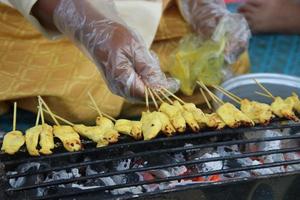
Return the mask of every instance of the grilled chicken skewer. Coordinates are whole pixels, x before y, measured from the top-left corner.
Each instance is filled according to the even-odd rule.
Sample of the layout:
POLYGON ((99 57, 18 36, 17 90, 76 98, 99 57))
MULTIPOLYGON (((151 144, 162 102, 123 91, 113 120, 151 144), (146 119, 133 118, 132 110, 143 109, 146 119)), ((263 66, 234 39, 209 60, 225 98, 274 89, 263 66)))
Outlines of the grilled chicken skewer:
POLYGON ((273 103, 271 105, 271 109, 274 114, 278 117, 280 118, 284 118, 289 119, 295 121, 299 121, 298 117, 295 115, 294 110, 296 99, 295 97, 291 97, 285 100, 283 98, 279 97, 274 97, 268 89, 267 89, 260 83, 256 80, 255 81, 260 87, 262 89, 265 91, 266 95, 267 96, 273 99, 273 103))
POLYGON ((1 150, 8 154, 13 155, 18 152, 20 148, 24 145, 25 141, 25 138, 22 132, 16 130, 16 122, 17 108, 17 104, 15 101, 14 105, 13 124, 13 130, 5 135, 3 140, 3 144, 2 145, 1 150))

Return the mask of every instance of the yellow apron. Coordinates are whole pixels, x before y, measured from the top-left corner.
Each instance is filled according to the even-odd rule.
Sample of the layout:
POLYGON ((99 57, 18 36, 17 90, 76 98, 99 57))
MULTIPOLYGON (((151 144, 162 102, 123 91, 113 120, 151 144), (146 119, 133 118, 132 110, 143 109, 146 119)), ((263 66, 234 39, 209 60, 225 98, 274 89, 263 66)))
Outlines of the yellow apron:
MULTIPOLYGON (((88 107, 90 101, 87 95, 89 91, 95 98, 102 111, 115 117, 121 114, 126 117, 138 114, 144 109, 144 106, 133 105, 125 102, 124 99, 112 94, 107 87, 95 65, 84 56, 72 43, 65 39, 57 41, 50 41, 45 38, 28 22, 14 9, 2 4, 0 4, 0 98, 0 113, 5 111, 9 102, 13 100, 17 100, 20 107, 27 110, 35 112, 37 104, 36 97, 38 95, 44 96, 51 109, 57 114, 74 122, 79 122, 92 123, 96 117, 97 113, 88 107)), ((184 21, 176 5, 173 0, 164 0, 164 6, 165 10, 154 42, 152 48, 158 55, 161 61, 163 70, 166 69, 167 57, 174 48, 181 37, 190 32, 188 25, 184 21)), ((189 97, 188 101, 193 101, 199 103, 204 103, 201 97, 197 96, 189 97)))

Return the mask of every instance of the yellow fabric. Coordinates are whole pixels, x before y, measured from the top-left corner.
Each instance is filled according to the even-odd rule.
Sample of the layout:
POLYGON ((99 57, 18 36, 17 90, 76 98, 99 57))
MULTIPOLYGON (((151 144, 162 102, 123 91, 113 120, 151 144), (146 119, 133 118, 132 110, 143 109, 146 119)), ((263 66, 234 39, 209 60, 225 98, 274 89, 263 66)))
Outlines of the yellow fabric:
POLYGON ((36 111, 36 95, 47 96, 46 100, 53 111, 73 121, 93 121, 97 114, 86 105, 90 102, 86 93, 91 92, 97 101, 103 111, 115 116, 119 115, 123 104, 123 99, 110 93, 94 64, 89 61, 73 44, 66 40, 56 41, 50 41, 45 38, 34 28, 14 9, 0 4, 0 68, 0 101, 11 100, 18 99, 19 106, 28 110, 36 111))

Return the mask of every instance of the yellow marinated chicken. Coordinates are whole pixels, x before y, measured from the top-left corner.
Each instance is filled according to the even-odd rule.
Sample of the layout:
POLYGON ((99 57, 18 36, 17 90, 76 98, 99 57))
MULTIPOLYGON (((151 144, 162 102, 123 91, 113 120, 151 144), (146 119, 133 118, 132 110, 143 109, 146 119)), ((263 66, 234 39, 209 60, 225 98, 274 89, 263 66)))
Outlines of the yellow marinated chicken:
POLYGON ((132 121, 132 128, 131 132, 135 139, 138 140, 142 139, 143 138, 142 127, 142 122, 138 121, 132 121))
POLYGON ((187 103, 183 105, 184 109, 185 109, 191 113, 192 113, 194 118, 197 122, 199 126, 200 129, 204 128, 205 126, 206 128, 206 122, 207 120, 205 115, 201 109, 197 108, 195 104, 191 103, 187 103))
POLYGON ((73 129, 83 137, 85 137, 97 143, 97 147, 101 147, 106 146, 111 143, 114 143, 118 141, 119 135, 117 131, 113 129, 105 127, 99 126, 92 126, 78 125, 74 125, 73 129))
POLYGON ((116 121, 115 126, 115 130, 119 131, 118 132, 129 136, 132 137, 137 140, 142 139, 142 123, 138 121, 132 121, 124 119, 120 119, 116 121))
POLYGON ((264 125, 269 124, 269 123, 274 116, 271 109, 271 106, 267 104, 261 103, 254 101, 250 101, 246 99, 245 99, 241 101, 241 111, 247 116, 255 123, 258 124, 262 124, 264 125))
POLYGON ((112 122, 113 121, 105 117, 97 117, 96 120, 96 125, 99 126, 100 126, 104 128, 108 128, 113 129, 114 127, 114 123, 112 122))
POLYGON ((66 150, 71 152, 78 151, 81 149, 81 143, 79 134, 70 126, 54 126, 53 131, 54 136, 58 138, 63 144, 63 145, 66 150))
POLYGON ((97 148, 107 146, 108 144, 112 144, 118 142, 119 138, 120 134, 119 136, 118 130, 117 132, 115 129, 106 129, 106 131, 104 133, 103 138, 102 138, 97 142, 97 146, 96 146, 97 148))
POLYGON ((205 114, 206 118, 206 125, 211 128, 218 129, 218 130, 223 129, 226 125, 224 121, 215 113, 211 113, 213 114, 205 114))
POLYGON ((285 102, 289 104, 293 105, 294 110, 298 112, 299 114, 300 112, 300 101, 298 95, 295 93, 293 93, 292 96, 289 97, 285 99, 285 102))
POLYGON ((160 119, 157 116, 156 112, 144 112, 143 111, 141 120, 142 124, 142 130, 144 138, 144 140, 150 140, 156 137, 160 132, 162 128, 162 123, 160 119))
POLYGON ((18 152, 20 148, 24 145, 25 141, 25 137, 24 137, 22 132, 18 131, 12 131, 8 133, 4 136, 2 147, 1 150, 8 154, 12 155, 18 152))
POLYGON ((181 132, 181 133, 185 131, 186 129, 186 122, 184 118, 181 113, 180 109, 172 105, 166 103, 162 103, 160 107, 159 111, 166 114, 169 117, 170 121, 177 132, 181 132))
POLYGON ((156 114, 157 116, 161 122, 162 123, 162 127, 161 131, 167 136, 171 136, 176 133, 176 130, 175 129, 170 121, 169 117, 164 113, 160 112, 155 112, 155 116, 156 114))
POLYGON ((41 153, 45 155, 49 155, 52 154, 52 148, 53 150, 55 146, 54 143, 53 128, 47 124, 43 124, 42 126, 42 130, 40 134, 40 139, 39 143, 41 147, 42 148, 38 151, 41 153))
POLYGON ((227 125, 231 128, 236 128, 240 126, 253 126, 255 125, 253 121, 247 116, 238 109, 233 105, 229 103, 226 103, 224 104, 218 108, 216 112, 225 123, 227 125))
POLYGON ((280 97, 276 97, 274 101, 271 105, 272 112, 277 116, 281 118, 286 118, 292 120, 297 121, 299 120, 295 114, 293 110, 294 106, 293 103, 289 103, 284 100, 280 97))
POLYGON ((38 126, 33 127, 27 130, 25 134, 25 139, 26 145, 28 152, 31 156, 39 156, 39 150, 37 148, 39 140, 40 133, 41 133, 43 128, 42 125, 38 125, 38 126))
POLYGON ((186 122, 189 126, 194 132, 198 132, 200 129, 200 128, 197 121, 195 119, 192 113, 188 111, 185 109, 184 108, 178 101, 174 101, 174 104, 173 105, 178 108, 181 112, 182 115, 186 122))

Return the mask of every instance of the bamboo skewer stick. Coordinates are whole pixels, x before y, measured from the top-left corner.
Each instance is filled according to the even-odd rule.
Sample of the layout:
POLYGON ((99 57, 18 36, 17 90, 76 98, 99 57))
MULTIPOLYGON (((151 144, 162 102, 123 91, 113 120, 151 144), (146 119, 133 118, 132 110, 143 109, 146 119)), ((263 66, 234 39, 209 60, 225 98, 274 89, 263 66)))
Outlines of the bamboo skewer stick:
POLYGON ((162 103, 165 103, 161 97, 159 96, 155 90, 150 89, 157 99, 160 99, 158 100, 162 103))
POLYGON ((173 103, 173 102, 163 91, 159 90, 158 91, 168 102, 168 103, 172 105, 173 103))
POLYGON ((39 124, 41 111, 38 106, 38 111, 36 119, 35 126, 38 126, 39 124))
POLYGON ((202 88, 200 88, 200 91, 206 102, 206 104, 207 104, 209 109, 212 109, 212 107, 209 101, 208 100, 208 99, 204 92, 202 88))
POLYGON ((242 101, 242 98, 241 98, 233 93, 227 90, 226 90, 220 86, 215 85, 215 86, 212 87, 218 87, 215 89, 221 90, 234 98, 238 101, 240 101, 238 102, 242 101))
POLYGON ((232 100, 238 104, 241 104, 241 102, 235 98, 229 93, 227 91, 223 91, 223 90, 215 86, 211 86, 222 93, 232 100))
MULTIPOLYGON (((53 116, 63 122, 71 126, 74 126, 75 124, 57 115, 53 113, 52 114, 53 116)), ((40 109, 46 113, 50 114, 51 115, 49 111, 39 107, 40 109)))
POLYGON ((42 98, 43 97, 39 96, 38 97, 42 103, 45 107, 48 112, 48 113, 51 117, 57 126, 60 126, 59 122, 57 120, 50 109, 46 103, 42 98))
POLYGON ((180 102, 180 103, 185 104, 186 104, 184 101, 174 94, 165 88, 163 86, 162 89, 163 90, 171 96, 180 102))
POLYGON ((145 88, 145 99, 147 111, 148 113, 150 109, 149 108, 149 102, 148 91, 146 87, 145 88))
POLYGON ((265 94, 268 94, 271 98, 275 99, 275 98, 269 90, 267 89, 260 83, 255 79, 254 80, 261 88, 262 89, 267 93, 265 94))
POLYGON ((96 110, 101 118, 102 116, 103 118, 102 113, 96 103, 94 98, 93 97, 89 91, 88 94, 88 95, 93 104, 96 109, 96 110))
POLYGON ((158 111, 159 109, 159 108, 154 96, 150 89, 151 88, 145 88, 147 89, 149 94, 150 94, 151 98, 154 103, 155 106, 158 111))
POLYGON ((272 97, 266 94, 259 92, 255 91, 255 93, 261 96, 273 99, 272 97))
POLYGON ((42 103, 40 99, 38 99, 39 103, 39 107, 41 108, 39 108, 41 116, 42 124, 43 126, 45 124, 44 115, 42 108, 42 103))
MULTIPOLYGON (((107 114, 103 112, 101 112, 103 116, 115 122, 118 121, 116 119, 107 114)), ((94 106, 90 105, 88 105, 88 107, 95 111, 97 111, 97 110, 94 106)))
POLYGON ((17 102, 14 102, 14 106, 13 117, 13 131, 16 131, 16 124, 17 110, 17 102))
POLYGON ((207 88, 203 82, 198 82, 200 81, 196 82, 205 90, 207 91, 207 92, 216 103, 220 106, 225 103, 215 95, 207 88))

